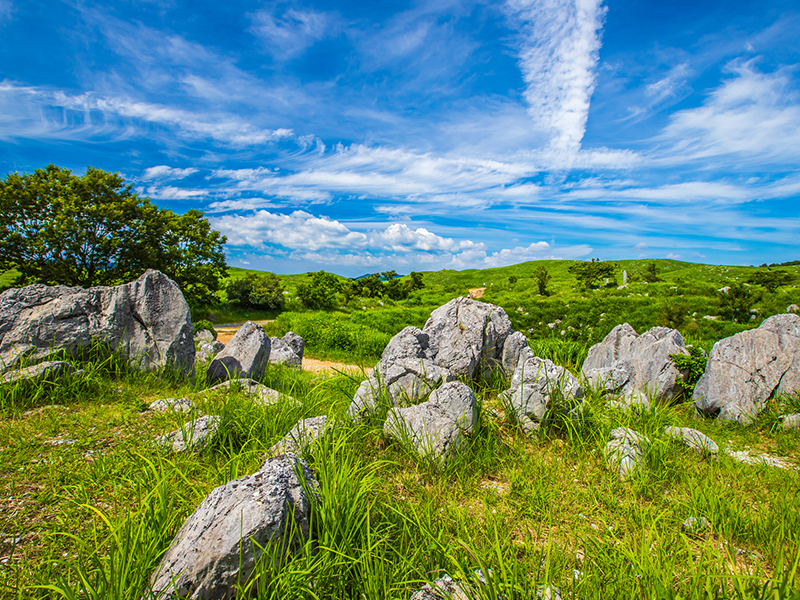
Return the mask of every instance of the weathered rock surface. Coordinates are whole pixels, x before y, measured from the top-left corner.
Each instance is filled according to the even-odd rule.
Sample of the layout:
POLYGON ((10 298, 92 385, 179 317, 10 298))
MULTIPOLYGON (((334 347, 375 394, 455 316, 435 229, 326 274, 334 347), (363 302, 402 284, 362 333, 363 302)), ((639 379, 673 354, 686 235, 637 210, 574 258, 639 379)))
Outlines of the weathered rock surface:
POLYGON ((688 354, 683 338, 677 330, 656 326, 640 336, 629 324, 625 323, 614 328, 603 341, 591 348, 581 370, 592 385, 600 386, 609 391, 617 392, 624 397, 631 397, 636 391, 652 394, 657 402, 669 401, 681 393, 683 376, 670 358, 669 354, 688 354))
POLYGON ((566 409, 576 406, 583 394, 580 383, 569 371, 547 359, 547 361, 533 355, 525 360, 520 360, 514 372, 510 388, 502 394, 508 410, 513 410, 516 419, 524 430, 529 433, 538 427, 534 424, 542 422, 553 398, 563 401, 566 409))
POLYGON ((196 362, 203 363, 210 361, 220 352, 224 349, 225 345, 221 342, 217 341, 209 342, 204 341, 197 344, 196 351, 196 362))
POLYGON ((149 410, 156 412, 186 412, 194 408, 194 404, 189 398, 165 398, 154 402, 149 405, 149 410))
POLYGON ((800 390, 800 315, 790 314, 780 314, 768 318, 756 329, 742 332, 717 342, 712 349, 705 372, 695 386, 693 397, 698 412, 706 416, 718 415, 719 419, 747 424, 753 421, 770 397, 800 390))
POLYGON ((194 342, 206 342, 210 344, 214 342, 216 338, 215 337, 212 331, 204 329, 195 332, 194 337, 194 342))
POLYGON ((16 366, 23 355, 38 361, 57 351, 76 353, 97 343, 104 343, 123 356, 135 367, 144 369, 173 368, 187 375, 193 372, 195 353, 190 310, 177 284, 159 271, 148 270, 137 281, 114 287, 99 286, 87 289, 76 287, 35 285, 7 290, 0 295, 0 372, 16 366))
POLYGON ((260 326, 251 321, 246 321, 234 335, 226 346, 214 359, 209 366, 207 374, 207 381, 212 384, 229 379, 244 378, 258 380, 262 378, 269 359, 271 346, 270 339, 260 326))
POLYGON ((682 443, 689 448, 702 454, 710 454, 715 456, 719 454, 719 446, 710 438, 701 432, 697 430, 690 428, 672 427, 668 426, 663 430, 666 435, 682 443))
POLYGON ((318 442, 330 431, 331 425, 326 416, 318 416, 301 420, 289 431, 285 437, 274 445, 270 450, 270 454, 288 453, 299 454, 308 449, 318 442))
POLYGON ((297 355, 292 348, 284 339, 276 337, 270 337, 271 347, 269 359, 269 363, 282 364, 300 368, 302 365, 302 357, 297 355))
POLYGON ((477 420, 477 403, 473 392, 469 387, 458 381, 453 381, 432 392, 426 402, 406 408, 394 408, 389 411, 384 427, 385 433, 403 443, 410 443, 421 456, 429 456, 437 459, 446 458, 456 452, 464 438, 464 432, 469 432, 474 428, 477 420))
POLYGON ((302 361, 304 354, 305 341, 301 336, 291 331, 289 331, 284 335, 282 339, 302 361))
POLYGON ((433 311, 423 329, 429 338, 429 350, 435 364, 450 371, 455 377, 485 376, 502 367, 503 347, 506 339, 512 332, 511 322, 503 309, 494 305, 461 297, 453 300, 433 311))
POLYGON ((783 429, 788 430, 796 430, 800 429, 800 413, 794 413, 792 414, 784 415, 780 416, 780 418, 783 429))
POLYGON ((296 401, 290 396, 282 393, 257 382, 251 379, 236 379, 229 380, 206 389, 200 393, 213 392, 224 392, 229 393, 233 391, 238 391, 249 396, 253 396, 258 404, 265 405, 269 405, 278 403, 282 401, 291 402, 296 401))
POLYGON ((643 467, 644 450, 650 442, 648 438, 628 428, 622 428, 614 429, 610 435, 610 439, 605 448, 605 456, 608 465, 616 470, 622 479, 626 479, 643 467))
POLYGON ((268 548, 274 544, 288 543, 295 546, 309 535, 309 514, 313 497, 309 497, 298 476, 298 472, 312 488, 316 488, 316 483, 305 462, 292 455, 281 455, 268 460, 258 473, 230 482, 213 490, 186 521, 162 559, 158 568, 151 577, 151 585, 158 600, 189 598, 193 600, 228 600, 234 598, 235 584, 248 581, 261 554, 260 548, 268 548))
POLYGON ((5 384, 14 384, 23 386, 46 383, 55 383, 68 378, 79 377, 83 374, 83 370, 76 370, 74 366, 65 361, 47 361, 35 365, 7 372, 0 377, 0 383, 5 384))
POLYGON ((411 596, 410 600, 475 600, 479 597, 470 587, 462 582, 457 582, 448 574, 434 580, 431 584, 426 584, 411 596))
POLYGON ((792 304, 788 306, 787 305, 786 312, 789 313, 796 313, 800 312, 800 307, 796 304, 792 304))
POLYGON ((507 374, 513 374, 521 360, 526 360, 535 356, 528 345, 526 336, 521 332, 514 332, 505 339, 503 347, 501 362, 503 371, 507 374))
POLYGON ((163 448, 178 453, 189 451, 195 452, 199 452, 203 450, 213 438, 217 431, 221 419, 217 416, 201 416, 191 421, 187 422, 179 429, 175 431, 157 438, 156 443, 163 448))

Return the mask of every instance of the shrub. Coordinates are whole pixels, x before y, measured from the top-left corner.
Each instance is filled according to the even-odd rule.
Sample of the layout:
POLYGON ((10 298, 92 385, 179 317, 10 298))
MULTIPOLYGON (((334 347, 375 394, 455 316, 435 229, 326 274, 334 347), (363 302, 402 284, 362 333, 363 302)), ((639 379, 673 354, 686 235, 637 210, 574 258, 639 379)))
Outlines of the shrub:
POLYGON ((263 275, 248 273, 244 278, 231 280, 228 284, 226 289, 229 301, 242 307, 247 308, 267 310, 281 310, 285 307, 284 291, 277 276, 271 272, 263 275))

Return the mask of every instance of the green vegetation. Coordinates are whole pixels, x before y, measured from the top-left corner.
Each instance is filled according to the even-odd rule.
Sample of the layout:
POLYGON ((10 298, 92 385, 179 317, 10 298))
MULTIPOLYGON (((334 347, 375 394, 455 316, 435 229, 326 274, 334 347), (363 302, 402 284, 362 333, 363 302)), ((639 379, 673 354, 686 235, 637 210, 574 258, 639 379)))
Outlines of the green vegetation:
POLYGON ((244 309, 269 310, 279 311, 285 307, 284 291, 277 276, 273 273, 259 274, 251 272, 240 278, 230 279, 226 286, 227 298, 230 303, 244 309))
MULTIPOLYGON (((480 598, 526 600, 551 583, 567 598, 800 598, 800 471, 745 465, 724 454, 716 461, 692 452, 661 435, 666 424, 696 427, 726 447, 779 454, 800 465, 800 438, 775 427, 778 414, 798 398, 774 398, 754 426, 746 428, 693 419, 691 404, 658 407, 640 414, 620 412, 607 406, 608 398, 590 390, 585 410, 571 418, 553 406, 538 437, 528 438, 519 431, 497 397, 506 384, 501 378, 475 386, 480 408, 479 424, 458 458, 444 467, 417 459, 409 448, 384 436, 380 420, 352 423, 343 416, 361 377, 324 376, 270 365, 263 382, 300 400, 262 407, 235 390, 229 395, 198 395, 199 386, 164 374, 135 372, 113 356, 83 360, 86 378, 65 384, 0 388, 0 597, 21 600, 51 598, 140 599, 146 592, 150 573, 186 518, 213 488, 258 470, 270 448, 301 418, 325 413, 337 423, 331 436, 304 454, 320 484, 320 502, 313 506, 311 539, 278 561, 261 560, 252 580, 239 582, 257 598, 405 600, 425 582, 447 573, 458 579, 471 578, 478 567, 489 578, 480 598), (628 425, 652 439, 643 473, 624 483, 605 466, 602 451, 611 428, 628 425), (164 455, 152 441, 157 435, 177 429, 198 413, 221 415, 220 430, 211 445, 199 455, 164 455), (191 414, 141 412, 148 403, 164 397, 194 397, 198 408, 191 414), (688 517, 707 518, 710 528, 694 532, 681 529, 688 517)), ((579 343, 554 339, 535 348, 572 367, 583 360, 579 343)), ((267 556, 280 552, 278 545, 267 549, 267 556)))
POLYGON ((89 167, 85 176, 75 176, 68 170, 51 164, 30 174, 9 173, 0 183, 0 269, 17 269, 22 283, 41 283, 88 287, 96 285, 113 285, 133 280, 149 268, 160 270, 176 281, 192 307, 209 306, 220 287, 220 279, 226 275, 226 265, 222 247, 227 239, 213 229, 200 211, 192 210, 180 215, 153 205, 148 198, 139 197, 120 175, 89 167))

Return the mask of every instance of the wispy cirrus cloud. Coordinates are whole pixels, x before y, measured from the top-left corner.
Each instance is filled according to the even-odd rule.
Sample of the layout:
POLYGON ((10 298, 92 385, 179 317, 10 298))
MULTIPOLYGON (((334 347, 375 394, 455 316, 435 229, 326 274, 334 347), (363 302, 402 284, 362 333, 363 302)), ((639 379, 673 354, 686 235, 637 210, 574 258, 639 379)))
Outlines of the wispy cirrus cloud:
POLYGON ((251 21, 250 31, 262 42, 263 48, 277 59, 282 60, 288 60, 299 56, 309 47, 339 27, 337 18, 334 14, 308 9, 301 9, 279 4, 254 12, 250 17, 251 21))

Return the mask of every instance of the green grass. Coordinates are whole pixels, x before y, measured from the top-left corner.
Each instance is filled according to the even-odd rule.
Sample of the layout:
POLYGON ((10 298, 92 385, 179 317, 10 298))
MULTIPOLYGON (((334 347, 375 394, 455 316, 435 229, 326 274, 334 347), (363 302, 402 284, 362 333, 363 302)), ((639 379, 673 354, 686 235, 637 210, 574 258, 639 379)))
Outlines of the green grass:
MULTIPOLYGON (((501 378, 474 384, 480 408, 479 424, 458 458, 446 465, 419 459, 402 445, 383 436, 381 421, 353 423, 342 417, 360 381, 344 375, 330 377, 271 366, 262 381, 299 400, 262 408, 237 392, 207 397, 197 394, 201 384, 132 370, 113 358, 82 364, 92 374, 86 387, 61 389, 58 385, 19 391, 3 405, 0 426, 0 588, 1 598, 139 598, 145 592, 149 575, 183 521, 214 487, 251 473, 261 465, 268 449, 301 418, 326 413, 336 424, 332 434, 305 455, 320 484, 322 501, 313 508, 311 540, 278 561, 262 561, 252 581, 240 583, 258 598, 407 599, 418 587, 444 573, 469 579, 477 568, 491 574, 480 598, 528 599, 548 583, 559 587, 566 598, 800 598, 797 562, 800 557, 800 472, 744 465, 724 455, 717 461, 695 454, 660 434, 665 424, 697 427, 725 447, 781 454, 800 466, 800 435, 775 428, 777 414, 799 402, 796 397, 772 401, 753 426, 744 428, 693 418, 690 404, 655 408, 640 414, 607 409, 607 399, 589 391, 586 410, 572 420, 554 412, 537 438, 524 437, 505 413, 497 394, 507 385, 501 378), (189 415, 148 413, 140 410, 156 398, 196 396, 199 412, 221 415, 220 433, 210 447, 197 455, 163 455, 152 442, 157 435, 179 428, 189 415), (643 473, 623 483, 604 464, 602 450, 612 427, 630 426, 652 439, 643 473), (696 536, 682 532, 680 525, 689 516, 706 517, 712 528, 696 536)), ((537 348, 568 367, 579 363, 584 345, 556 340, 537 348)))

